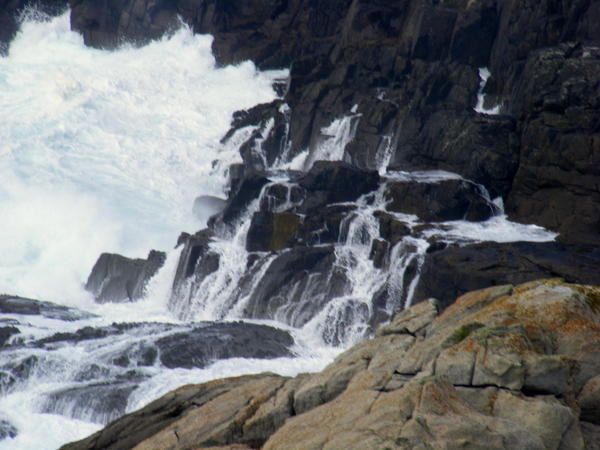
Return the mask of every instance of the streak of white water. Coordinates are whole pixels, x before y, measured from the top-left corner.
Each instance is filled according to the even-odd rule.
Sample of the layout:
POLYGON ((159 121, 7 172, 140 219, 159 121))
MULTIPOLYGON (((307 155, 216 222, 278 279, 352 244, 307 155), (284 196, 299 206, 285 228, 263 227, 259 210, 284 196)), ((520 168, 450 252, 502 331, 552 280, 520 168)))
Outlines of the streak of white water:
POLYGON ((474 109, 477 113, 485 114, 490 115, 496 115, 500 114, 500 105, 497 105, 491 108, 485 108, 485 95, 483 92, 488 81, 491 75, 489 69, 484 67, 479 69, 480 83, 480 87, 477 98, 477 103, 474 109))
POLYGON ((198 224, 190 211, 195 195, 222 195, 225 180, 223 170, 213 170, 214 159, 220 169, 239 159, 237 148, 225 148, 218 142, 227 130, 233 111, 275 99, 271 81, 286 74, 281 72, 258 72, 251 62, 217 69, 211 51, 212 37, 195 35, 185 27, 169 37, 140 48, 124 47, 112 53, 86 48, 80 35, 69 30, 69 18, 67 14, 45 22, 26 21, 11 45, 8 56, 0 59, 0 215, 3 219, 0 240, 0 290, 62 302, 76 302, 84 296, 81 286, 99 252, 109 251, 144 257, 150 245, 169 249, 182 229, 197 230, 198 224))
POLYGON ((346 146, 354 139, 362 113, 357 113, 358 106, 356 104, 352 109, 350 114, 335 120, 328 126, 321 129, 321 140, 310 153, 306 162, 305 169, 309 169, 317 161, 340 161, 344 159, 346 146))

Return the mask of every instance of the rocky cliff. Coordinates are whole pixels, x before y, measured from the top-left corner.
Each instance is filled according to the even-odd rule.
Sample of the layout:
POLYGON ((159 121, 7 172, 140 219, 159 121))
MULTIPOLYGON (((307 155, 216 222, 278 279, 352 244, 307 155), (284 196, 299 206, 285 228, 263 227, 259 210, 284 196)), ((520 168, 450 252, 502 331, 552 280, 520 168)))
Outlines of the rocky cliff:
POLYGON ((596 287, 570 284, 554 279, 513 286, 507 285, 471 292, 461 297, 441 314, 438 301, 430 299, 398 314, 391 323, 379 329, 375 338, 364 342, 347 351, 321 373, 288 378, 267 374, 215 381, 206 384, 185 386, 164 396, 141 410, 125 416, 85 440, 65 446, 64 450, 95 449, 298 449, 541 449, 600 449, 600 290, 596 287))
MULTIPOLYGON (((444 305, 463 292, 496 284, 517 283, 547 276, 559 276, 576 283, 599 283, 598 246, 600 239, 600 34, 594 24, 600 13, 599 3, 588 0, 553 1, 471 0, 444 2, 430 0, 380 1, 218 1, 71 0, 71 27, 81 32, 87 45, 110 49, 125 41, 142 44, 169 33, 183 21, 195 32, 214 35, 213 50, 220 65, 251 59, 261 69, 289 67, 289 77, 276 86, 282 98, 235 114, 224 144, 241 138, 240 152, 245 163, 230 168, 229 201, 203 231, 179 239, 185 247, 174 287, 173 308, 178 309, 223 271, 223 255, 216 254, 210 242, 239 227, 245 213, 252 215, 243 244, 251 255, 237 291, 247 296, 258 274, 264 275, 261 292, 254 293, 244 316, 273 319, 287 300, 284 322, 294 326, 305 326, 333 297, 352 296, 347 273, 330 269, 340 258, 335 244, 364 240, 373 266, 387 273, 387 280, 370 294, 374 310, 366 311, 356 304, 331 320, 366 321, 373 327, 401 305, 430 295, 441 299, 444 305), (543 226, 558 233, 557 244, 514 244, 493 233, 486 238, 458 237, 443 223, 462 219, 480 223, 503 212, 513 221, 543 226), (384 174, 393 171, 450 171, 457 176, 449 179, 391 179, 384 174), (360 225, 367 230, 350 236, 363 212, 360 201, 377 210, 360 225), (444 282, 432 276, 442 269, 444 282), (262 256, 266 252, 276 256, 273 261, 262 256), (294 299, 281 300, 290 290, 294 299), (282 183, 281 168, 288 169, 282 183), (416 216, 417 224, 405 218, 416 216), (393 267, 404 257, 402 267, 393 267)), ((346 339, 335 329, 325 339, 334 343, 346 339)), ((232 297, 217 301, 231 306, 240 300, 232 297)), ((521 235, 508 240, 529 240, 521 235)))
POLYGON ((429 0, 377 1, 350 0, 328 1, 247 1, 181 0, 168 2, 140 0, 72 0, 72 27, 82 32, 88 45, 109 48, 124 40, 143 42, 161 35, 176 25, 178 15, 197 32, 214 35, 213 50, 223 65, 251 58, 260 68, 291 67, 289 87, 281 102, 290 108, 287 135, 278 137, 279 126, 285 119, 277 105, 266 106, 260 121, 263 127, 271 119, 276 123, 263 145, 266 159, 249 151, 244 155, 247 164, 264 168, 283 155, 288 160, 307 148, 314 153, 324 129, 335 119, 349 114, 355 105, 360 116, 353 141, 345 147, 343 159, 365 169, 378 168, 383 151, 392 167, 451 170, 486 186, 493 197, 504 197, 509 215, 517 220, 542 225, 561 232, 564 240, 598 243, 600 224, 599 162, 600 98, 600 29, 595 25, 600 19, 600 6, 593 0, 554 1, 478 0, 439 1, 429 0), (488 75, 483 76, 479 68, 489 68, 488 75), (478 93, 482 104, 477 112, 478 93))

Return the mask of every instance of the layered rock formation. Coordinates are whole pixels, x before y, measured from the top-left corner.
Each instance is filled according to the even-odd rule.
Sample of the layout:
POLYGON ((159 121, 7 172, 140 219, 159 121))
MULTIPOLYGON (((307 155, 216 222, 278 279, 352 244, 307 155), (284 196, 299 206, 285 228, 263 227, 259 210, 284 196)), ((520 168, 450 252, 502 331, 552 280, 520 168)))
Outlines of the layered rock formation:
MULTIPOLYGON (((385 152, 391 166, 426 169, 440 168, 456 172, 486 186, 493 196, 504 196, 510 216, 523 222, 536 223, 559 231, 570 241, 598 243, 600 225, 599 166, 599 112, 600 34, 596 25, 600 12, 597 2, 587 0, 518 2, 507 0, 462 0, 454 2, 415 0, 397 2, 347 1, 306 3, 301 1, 245 2, 192 1, 150 2, 143 0, 111 1, 100 4, 90 0, 72 0, 72 28, 82 32, 88 45, 108 48, 123 40, 145 42, 170 30, 178 15, 198 33, 211 33, 215 38, 213 48, 219 62, 225 64, 251 59, 262 68, 291 67, 289 90, 280 102, 251 115, 263 129, 271 122, 269 136, 255 135, 254 140, 260 138, 269 164, 281 157, 289 160, 307 147, 313 154, 324 138, 322 130, 335 120, 355 112, 355 138, 345 149, 343 159, 363 168, 378 168, 385 152), (498 105, 499 116, 474 112, 478 94, 484 94, 483 106, 498 105), (492 74, 482 88, 478 68, 488 67, 492 74)), ((258 164, 250 150, 242 152, 248 165, 258 164)))
MULTIPOLYGON (((276 84, 282 98, 235 114, 225 143, 239 131, 253 126, 240 150, 244 164, 230 167, 229 199, 204 231, 181 237, 184 248, 177 273, 171 307, 182 316, 198 290, 205 290, 223 271, 223 255, 211 247, 216 237, 230 239, 247 213, 252 214, 244 244, 250 256, 239 262, 247 265, 234 294, 218 300, 224 305, 219 317, 225 317, 239 298, 252 297, 241 316, 282 320, 292 326, 304 326, 335 297, 352 296, 335 245, 352 241, 347 230, 358 226, 359 200, 377 209, 374 198, 387 204, 374 212, 378 226, 368 255, 374 267, 396 274, 398 279, 385 281, 377 293, 371 294, 373 309, 367 312, 358 302, 342 311, 331 321, 366 322, 373 327, 414 297, 436 296, 446 305, 457 295, 472 289, 509 282, 522 282, 545 276, 560 276, 572 282, 598 283, 597 249, 600 233, 600 146, 600 36, 593 24, 600 12, 596 2, 585 0, 525 2, 490 0, 443 2, 428 0, 384 1, 342 0, 334 2, 177 0, 172 2, 71 0, 71 28, 81 32, 87 45, 110 49, 125 41, 142 44, 172 31, 180 18, 196 32, 214 35, 213 50, 219 65, 251 60, 261 69, 289 67, 289 80, 276 84), (476 238, 448 238, 439 222, 458 220, 483 221, 503 211, 513 220, 540 225, 557 232, 564 245, 484 243, 471 247, 476 238), (452 171, 460 176, 428 182, 418 179, 391 180, 377 175, 387 169, 452 171), (253 294, 257 275, 265 274, 259 294, 253 294), (398 218, 402 214, 417 216, 418 224, 398 218), (283 178, 272 171, 292 167, 283 178), (405 264, 400 268, 393 265, 403 257, 405 264), (345 162, 324 163, 322 159, 345 162)), ((324 332, 328 343, 343 341, 339 330, 324 332)))
MULTIPOLYGON (((265 359, 293 357, 294 340, 288 332, 264 325, 238 322, 178 324, 156 323, 115 323, 104 326, 98 317, 80 310, 31 299, 0 295, 0 391, 4 397, 29 385, 48 383, 37 399, 39 412, 57 414, 104 425, 126 413, 132 393, 161 370, 205 368, 219 360, 234 358, 265 359)), ((18 430, 9 422, 0 417, 0 440, 16 436, 18 430)))
POLYGON ((151 251, 146 259, 133 259, 114 254, 103 253, 94 265, 86 283, 85 287, 94 297, 97 303, 134 301, 143 297, 147 283, 157 272, 165 262, 166 256, 163 252, 151 251))
POLYGON ((465 294, 441 314, 438 301, 430 299, 398 314, 390 324, 379 329, 375 338, 364 342, 347 351, 321 373, 290 379, 268 374, 214 381, 203 385, 183 387, 161 398, 139 411, 125 416, 85 440, 64 446, 64 450, 87 449, 197 449, 201 448, 242 449, 434 449, 595 449, 598 445, 600 398, 598 394, 600 370, 600 290, 595 287, 570 284, 554 279, 515 286, 505 285, 465 294))

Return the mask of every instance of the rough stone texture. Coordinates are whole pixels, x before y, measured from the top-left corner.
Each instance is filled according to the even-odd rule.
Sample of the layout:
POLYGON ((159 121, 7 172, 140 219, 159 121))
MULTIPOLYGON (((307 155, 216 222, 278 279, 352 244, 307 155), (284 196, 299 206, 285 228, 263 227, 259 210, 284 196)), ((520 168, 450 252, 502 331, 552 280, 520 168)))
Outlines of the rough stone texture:
POLYGON ((244 317, 260 319, 276 318, 295 327, 301 327, 319 312, 328 301, 340 294, 343 287, 344 274, 332 269, 335 258, 333 246, 322 246, 320 247, 298 247, 279 253, 269 266, 259 284, 251 294, 244 308, 244 317), (283 290, 281 286, 286 286, 288 290, 283 290))
MULTIPOLYGON (((101 4, 91 0, 72 0, 72 28, 82 32, 87 45, 112 47, 122 39, 144 42, 170 30, 178 14, 196 31, 215 35, 213 48, 219 62, 226 64, 251 59, 263 68, 291 66, 291 81, 282 101, 290 107, 290 113, 281 114, 279 102, 256 108, 236 121, 263 124, 272 119, 277 123, 265 149, 269 162, 286 151, 291 157, 307 147, 313 154, 322 137, 322 129, 358 105, 356 137, 348 146, 343 159, 364 168, 376 168, 386 147, 392 151, 392 165, 402 168, 449 169, 486 186, 493 196, 504 196, 511 216, 524 222, 535 222, 561 232, 568 241, 599 243, 600 201, 598 190, 599 127, 600 35, 595 24, 600 18, 600 8, 594 1, 582 0, 525 2, 488 0, 374 2, 365 0, 345 0, 305 4, 299 0, 263 2, 251 1, 179 0, 167 3, 142 0, 112 0, 101 4), (500 105, 501 115, 489 116, 472 111, 480 86, 477 68, 489 66, 492 74, 485 88, 486 106, 500 105), (289 118, 289 134, 285 125, 289 118)), ((249 143, 242 152, 248 167, 255 167, 258 160, 249 143)))
POLYGON ((462 180, 445 180, 437 183, 397 182, 389 183, 386 188, 385 197, 389 202, 387 210, 417 215, 422 221, 428 222, 449 221, 455 220, 484 221, 495 215, 498 211, 493 204, 483 196, 476 185, 462 180))
POLYGON ((568 281, 577 283, 600 284, 600 248, 593 246, 564 244, 555 242, 541 243, 517 242, 513 243, 485 243, 461 247, 450 247, 427 255, 415 296, 416 299, 435 297, 446 307, 458 296, 472 290, 508 283, 516 284, 541 278, 561 277, 568 281))
POLYGON ((0 314, 33 315, 40 315, 47 318, 68 321, 73 321, 95 317, 90 313, 73 308, 71 308, 49 302, 40 301, 16 296, 6 295, 0 295, 0 314))
POLYGON ((597 287, 569 284, 559 280, 545 280, 516 286, 505 285, 465 294, 440 315, 435 301, 421 303, 401 313, 373 339, 357 345, 341 355, 321 373, 286 379, 267 374, 216 381, 196 386, 186 386, 170 393, 140 411, 125 416, 85 440, 67 445, 64 449, 114 449, 137 448, 192 449, 239 445, 267 449, 425 449, 432 448, 561 450, 595 448, 599 428, 588 413, 596 402, 597 381, 600 374, 600 291, 597 287))
POLYGON ((116 254, 101 254, 91 271, 86 283, 85 288, 94 295, 95 301, 99 303, 135 301, 143 297, 147 283, 158 271, 162 266, 166 258, 165 253, 152 250, 146 259, 132 259, 116 254))
POLYGON ((298 235, 301 219, 297 214, 285 212, 281 213, 260 212, 254 213, 248 233, 246 247, 248 251, 276 251, 281 250, 290 246, 298 235))

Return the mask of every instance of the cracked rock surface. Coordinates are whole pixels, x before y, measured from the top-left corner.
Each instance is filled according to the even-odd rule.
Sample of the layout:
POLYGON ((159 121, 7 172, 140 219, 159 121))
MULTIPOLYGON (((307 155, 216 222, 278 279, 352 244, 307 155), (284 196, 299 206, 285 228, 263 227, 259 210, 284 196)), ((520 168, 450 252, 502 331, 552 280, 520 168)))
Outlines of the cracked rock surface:
POLYGON ((79 442, 66 445, 63 449, 195 449, 204 448, 237 449, 261 448, 266 449, 507 449, 556 450, 598 448, 600 421, 600 288, 571 284, 554 278, 517 285, 499 286, 465 294, 442 312, 437 300, 424 301, 398 314, 389 324, 380 328, 374 337, 346 351, 321 373, 288 378, 266 373, 181 387, 138 411, 120 418, 99 432, 79 442))

